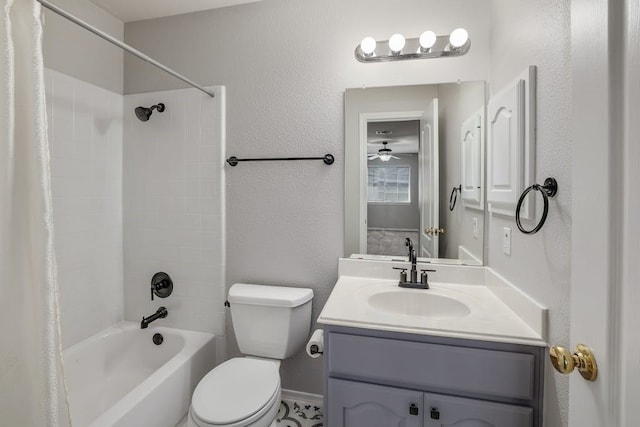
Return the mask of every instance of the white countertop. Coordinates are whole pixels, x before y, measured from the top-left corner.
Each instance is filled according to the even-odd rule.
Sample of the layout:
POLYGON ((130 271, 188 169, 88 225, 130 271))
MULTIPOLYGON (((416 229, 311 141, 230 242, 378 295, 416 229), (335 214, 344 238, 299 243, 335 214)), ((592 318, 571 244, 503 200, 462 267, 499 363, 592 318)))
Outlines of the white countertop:
MULTIPOLYGON (((502 342, 541 346, 546 346, 545 337, 546 309, 515 290, 509 288, 510 284, 496 284, 500 277, 490 271, 481 275, 481 283, 469 284, 454 283, 456 275, 449 265, 446 275, 448 282, 439 282, 435 276, 428 290, 399 288, 397 279, 341 275, 318 319, 320 324, 352 327, 417 334, 502 342), (461 317, 438 316, 434 317, 391 312, 375 307, 368 303, 369 296, 385 292, 404 292, 416 294, 428 293, 456 300, 469 308, 469 314, 461 317)), ((465 270, 460 270, 461 277, 469 273, 465 270)), ((354 271, 352 267, 344 268, 340 270, 354 271)), ((374 264, 374 269, 382 266, 374 264)), ((387 263, 385 270, 391 266, 387 263)), ((477 269, 474 275, 478 278, 477 269)))

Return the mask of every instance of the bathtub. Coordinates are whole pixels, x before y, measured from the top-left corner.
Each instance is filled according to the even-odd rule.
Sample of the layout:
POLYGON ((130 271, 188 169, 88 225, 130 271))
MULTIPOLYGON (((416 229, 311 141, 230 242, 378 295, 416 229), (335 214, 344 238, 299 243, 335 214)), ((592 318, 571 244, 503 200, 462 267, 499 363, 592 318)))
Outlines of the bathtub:
POLYGON ((63 351, 64 368, 73 427, 141 426, 173 427, 187 414, 193 391, 198 382, 215 364, 215 350, 214 335, 205 333, 154 326, 141 330, 139 323, 121 322, 63 351), (161 333, 164 339, 161 345, 154 344, 153 335, 161 333))

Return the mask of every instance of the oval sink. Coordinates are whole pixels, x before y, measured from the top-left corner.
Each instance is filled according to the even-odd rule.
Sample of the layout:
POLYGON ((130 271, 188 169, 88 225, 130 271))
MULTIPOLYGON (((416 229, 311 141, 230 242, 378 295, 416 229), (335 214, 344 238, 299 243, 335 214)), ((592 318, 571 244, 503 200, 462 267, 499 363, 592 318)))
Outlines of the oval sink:
POLYGON ((454 299, 426 291, 422 292, 394 291, 387 291, 372 295, 367 299, 370 306, 378 310, 396 314, 416 316, 441 319, 466 317, 470 312, 468 306, 454 299))

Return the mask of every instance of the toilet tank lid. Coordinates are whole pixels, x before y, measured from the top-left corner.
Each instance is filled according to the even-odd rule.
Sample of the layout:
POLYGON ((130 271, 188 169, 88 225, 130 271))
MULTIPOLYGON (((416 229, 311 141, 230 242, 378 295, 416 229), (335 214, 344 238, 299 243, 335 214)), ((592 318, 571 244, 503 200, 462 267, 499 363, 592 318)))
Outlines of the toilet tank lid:
POLYGON ((231 303, 238 303, 256 305, 283 307, 297 307, 309 301, 313 298, 313 290, 308 288, 300 288, 252 284, 236 283, 229 289, 228 300, 231 303))

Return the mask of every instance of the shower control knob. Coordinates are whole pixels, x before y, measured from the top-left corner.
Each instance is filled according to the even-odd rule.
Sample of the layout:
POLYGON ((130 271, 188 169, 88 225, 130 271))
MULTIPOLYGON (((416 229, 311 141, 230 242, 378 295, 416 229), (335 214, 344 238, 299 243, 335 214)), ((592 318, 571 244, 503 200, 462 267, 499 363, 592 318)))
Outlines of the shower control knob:
POLYGON ((173 288, 173 283, 170 277, 167 273, 161 272, 157 272, 153 277, 151 281, 151 300, 154 300, 154 295, 161 298, 166 298, 172 294, 173 288))

